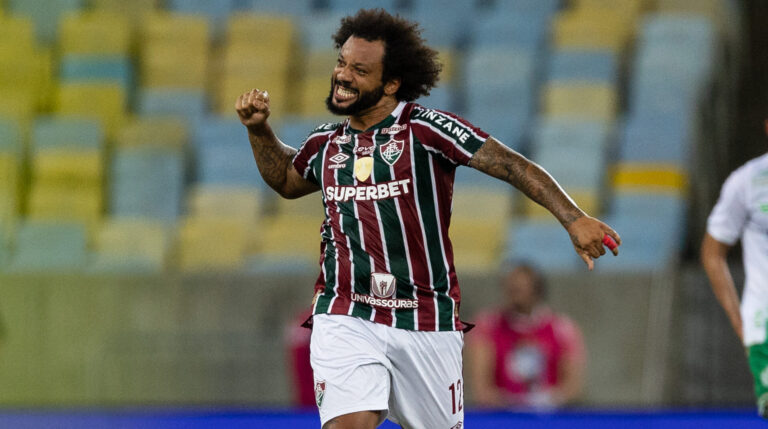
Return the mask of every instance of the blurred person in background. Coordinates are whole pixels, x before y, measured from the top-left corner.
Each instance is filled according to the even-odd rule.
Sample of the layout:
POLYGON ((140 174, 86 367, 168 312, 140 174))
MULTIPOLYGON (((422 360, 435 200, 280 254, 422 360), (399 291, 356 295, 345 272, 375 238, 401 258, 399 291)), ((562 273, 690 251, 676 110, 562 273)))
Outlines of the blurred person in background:
POLYGON ((286 328, 284 341, 286 346, 288 376, 292 383, 293 389, 293 405, 303 408, 312 407, 316 405, 315 395, 313 387, 314 382, 312 370, 310 362, 310 341, 311 331, 301 326, 312 314, 311 309, 307 308, 297 314, 286 328))
POLYGON ((283 197, 290 199, 321 191, 326 217, 322 227, 321 271, 315 286, 310 349, 316 399, 323 429, 374 428, 387 418, 407 428, 459 428, 463 426, 462 332, 469 327, 459 319, 460 294, 448 232, 455 167, 469 166, 511 184, 551 212, 569 233, 576 252, 592 270, 595 259, 606 253, 602 243, 608 236, 620 244, 619 237, 609 226, 583 212, 545 170, 466 121, 448 112, 428 109, 412 102, 435 86, 441 69, 436 52, 424 44, 418 25, 379 9, 359 11, 355 16, 345 17, 333 38, 339 54, 326 104, 332 113, 348 117, 340 123, 321 125, 311 132, 298 151, 280 142, 267 121, 272 103, 266 90, 255 89, 241 95, 234 106, 246 129, 257 166, 265 182, 283 197))
POLYGON ((478 318, 476 328, 467 336, 467 353, 469 381, 474 401, 480 407, 495 408, 531 407, 541 409, 557 407, 574 402, 579 396, 582 390, 585 368, 585 350, 580 329, 566 316, 555 313, 546 303, 546 287, 544 278, 533 266, 526 263, 508 264, 501 281, 501 306, 482 312, 478 318))
MULTIPOLYGON (((701 245, 701 260, 716 298, 724 310, 735 332, 745 346, 750 369, 753 375, 758 411, 763 418, 768 418, 768 339, 765 334, 768 321, 768 153, 748 162, 731 173, 723 185, 719 198, 707 221, 707 230, 701 245), (743 262, 746 276, 741 303, 727 262, 727 253, 740 239, 742 244, 743 262)), ((764 124, 768 135, 768 119, 764 124)))

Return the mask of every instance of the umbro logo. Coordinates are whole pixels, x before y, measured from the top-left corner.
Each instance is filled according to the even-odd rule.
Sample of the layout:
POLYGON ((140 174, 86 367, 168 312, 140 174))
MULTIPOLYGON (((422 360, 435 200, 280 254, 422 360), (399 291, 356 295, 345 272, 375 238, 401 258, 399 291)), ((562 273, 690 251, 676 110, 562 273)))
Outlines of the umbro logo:
POLYGON ((335 169, 344 168, 346 165, 345 161, 351 157, 348 155, 343 153, 339 153, 329 158, 329 159, 333 164, 328 165, 328 169, 335 169))

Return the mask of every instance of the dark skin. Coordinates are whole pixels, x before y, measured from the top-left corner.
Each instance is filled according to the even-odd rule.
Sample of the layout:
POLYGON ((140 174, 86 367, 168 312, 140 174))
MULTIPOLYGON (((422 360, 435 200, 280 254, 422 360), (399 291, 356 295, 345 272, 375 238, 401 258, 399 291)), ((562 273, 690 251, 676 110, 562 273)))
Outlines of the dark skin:
MULTIPOLYGON (((607 233, 618 243, 622 243, 618 234, 605 224, 585 214, 568 196, 551 176, 539 166, 491 137, 484 144, 473 156, 469 166, 510 184, 550 211, 568 231, 576 251, 591 270, 594 266, 593 259, 605 254, 601 239, 607 233)), ((340 49, 339 60, 333 72, 334 91, 332 101, 336 107, 344 108, 353 104, 360 98, 360 94, 383 86, 383 95, 376 104, 350 116, 350 126, 356 129, 365 130, 380 122, 394 110, 399 102, 395 96, 401 82, 397 77, 383 82, 383 60, 385 49, 383 41, 369 41, 351 36, 340 49)), ((297 198, 320 190, 319 186, 306 180, 296 171, 291 162, 297 151, 279 140, 268 123, 270 101, 267 91, 253 89, 239 97, 235 105, 239 118, 248 131, 248 136, 256 163, 265 182, 284 198, 297 198)), ((326 423, 323 429, 366 428, 375 428, 380 415, 380 411, 365 411, 340 416, 326 423)))

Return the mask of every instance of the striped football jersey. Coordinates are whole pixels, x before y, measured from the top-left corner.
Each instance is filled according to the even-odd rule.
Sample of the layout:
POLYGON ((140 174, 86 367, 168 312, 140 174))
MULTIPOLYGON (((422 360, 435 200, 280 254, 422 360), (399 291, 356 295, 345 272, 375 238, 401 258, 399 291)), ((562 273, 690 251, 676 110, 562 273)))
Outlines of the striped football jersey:
POLYGON ((448 331, 466 329, 459 319, 460 292, 454 267, 452 246, 448 236, 455 168, 469 163, 472 156, 484 143, 489 135, 461 118, 449 113, 425 108, 417 104, 401 102, 389 117, 365 132, 350 129, 349 121, 318 126, 306 139, 293 160, 294 167, 306 179, 321 186, 325 216, 321 231, 321 272, 316 283, 313 314, 345 314, 404 329, 427 331, 448 331))

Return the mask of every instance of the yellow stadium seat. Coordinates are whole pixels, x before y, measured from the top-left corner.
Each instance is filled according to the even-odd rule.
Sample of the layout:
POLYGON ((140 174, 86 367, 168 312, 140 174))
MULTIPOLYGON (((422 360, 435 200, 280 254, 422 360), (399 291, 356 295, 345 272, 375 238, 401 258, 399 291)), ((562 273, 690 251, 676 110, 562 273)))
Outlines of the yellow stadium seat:
POLYGON ((334 50, 326 50, 307 53, 303 69, 304 69, 304 76, 307 77, 316 78, 325 77, 328 82, 330 82, 330 78, 337 63, 338 53, 334 50))
POLYGON ((90 0, 90 5, 93 10, 116 13, 129 19, 133 22, 139 21, 143 21, 148 14, 155 13, 159 10, 160 0, 133 0, 129 1, 121 0, 90 0))
POLYGON ((545 86, 542 96, 542 109, 544 114, 548 116, 565 116, 603 120, 611 120, 615 117, 618 107, 618 95, 616 90, 612 85, 604 84, 560 83, 555 82, 545 86))
POLYGON ((63 114, 79 115, 99 119, 104 126, 108 137, 114 137, 124 122, 126 115, 126 94, 120 84, 105 84, 65 83, 60 86, 56 100, 56 112, 63 114))
POLYGON ((13 120, 19 124, 23 129, 28 129, 30 123, 34 117, 36 112, 37 98, 34 93, 28 90, 11 90, 4 88, 0 88, 0 115, 13 120))
POLYGON ((72 187, 32 185, 28 206, 28 217, 36 219, 55 219, 84 221, 92 226, 101 217, 103 206, 102 190, 100 186, 70 188, 72 187))
POLYGON ((130 54, 131 44, 131 32, 129 19, 124 16, 108 12, 85 12, 67 15, 61 21, 59 41, 61 54, 105 54, 126 55, 130 54))
POLYGON ((261 207, 259 200, 259 189, 252 187, 221 185, 198 185, 191 189, 187 198, 187 212, 193 217, 228 217, 249 220, 255 223, 259 217, 261 207))
POLYGON ((227 270, 235 270, 243 266, 246 257, 254 248, 256 241, 255 225, 246 220, 214 217, 192 217, 184 220, 179 232, 178 255, 178 265, 181 270, 187 272, 227 270))
POLYGON ((225 48, 223 69, 222 72, 225 76, 240 76, 271 77, 282 76, 292 72, 292 67, 291 60, 296 54, 290 50, 274 48, 267 46, 251 46, 238 44, 236 45, 229 45, 225 48))
POLYGON ((319 193, 315 193, 296 199, 288 199, 276 197, 275 213, 280 217, 286 217, 291 218, 296 217, 312 219, 312 223, 317 225, 318 227, 325 217, 325 213, 321 198, 319 193))
POLYGON ((687 189, 688 183, 688 175, 686 171, 678 165, 673 164, 651 163, 620 163, 614 167, 612 183, 615 188, 622 189, 646 189, 650 191, 669 192, 683 192, 687 189))
MULTIPOLYGON (((600 196, 596 191, 581 190, 576 189, 572 190, 566 190, 574 201, 580 208, 591 216, 599 216, 601 212, 601 203, 600 196)), ((557 222, 557 220, 548 210, 531 200, 526 198, 524 205, 525 215, 529 218, 537 220, 546 221, 557 222)))
POLYGON ((160 222, 147 219, 125 218, 112 218, 105 221, 100 225, 96 234, 94 246, 96 252, 112 256, 139 257, 164 263, 170 249, 170 237, 167 226, 160 222))
POLYGON ((21 51, 31 51, 35 49, 36 45, 36 39, 33 22, 29 19, 25 17, 15 16, 0 16, 0 46, 8 44, 15 47, 21 51))
POLYGON ((325 100, 328 96, 330 91, 330 77, 322 77, 320 78, 306 78, 301 85, 303 89, 298 93, 298 100, 297 113, 303 116, 320 116, 326 114, 327 110, 325 100))
POLYGON ((156 43, 145 46, 141 60, 141 77, 142 87, 189 88, 197 88, 201 89, 206 87, 209 62, 207 45, 179 45, 164 42, 156 43))
POLYGON ((32 164, 33 173, 36 184, 55 184, 76 186, 86 184, 98 184, 103 180, 105 160, 102 152, 97 150, 76 150, 69 148, 65 149, 51 149, 39 150, 33 155, 32 164))
POLYGON ((453 81, 457 73, 456 70, 458 66, 457 54, 453 51, 448 49, 442 49, 438 51, 438 60, 443 66, 442 70, 440 74, 440 81, 443 83, 449 83, 453 81))
POLYGON ((230 19, 228 23, 227 34, 227 43, 236 43, 243 42, 247 44, 273 47, 276 50, 293 50, 296 37, 296 29, 292 20, 288 17, 263 14, 252 14, 245 13, 241 14, 234 14, 230 19))
POLYGON ((506 191, 491 191, 471 186, 456 186, 454 189, 452 215, 452 219, 476 219, 481 215, 483 219, 493 222, 501 221, 506 222, 511 216, 513 208, 513 194, 511 188, 506 191))
POLYGON ((490 220, 476 216, 472 218, 464 217, 452 218, 449 233, 453 249, 455 265, 460 272, 484 273, 495 272, 498 267, 503 251, 503 242, 506 236, 506 230, 507 222, 498 220, 490 220))
POLYGON ((320 231, 321 223, 317 217, 301 215, 282 215, 266 219, 260 223, 260 241, 259 254, 275 257, 281 256, 299 260, 309 263, 314 263, 318 260, 321 240, 320 231))
POLYGON ((188 130, 183 120, 176 118, 154 118, 150 117, 132 120, 121 129, 116 140, 116 146, 121 147, 130 147, 148 145, 170 147, 181 147, 187 144, 188 138, 188 130))
POLYGON ((579 10, 610 10, 621 13, 628 19, 633 22, 644 12, 649 9, 649 0, 572 0, 573 8, 579 10))
POLYGON ((554 44, 557 49, 608 49, 618 53, 625 49, 635 30, 635 23, 622 12, 612 9, 577 9, 562 13, 556 18, 553 26, 554 36, 554 44))
POLYGON ((20 182, 21 165, 17 155, 8 153, 0 153, 0 221, 14 219, 19 215, 20 191, 21 180, 20 182))
POLYGON ((50 91, 51 83, 51 71, 52 63, 50 51, 33 48, 26 50, 12 43, 6 44, 0 43, 0 94, 16 93, 11 98, 33 96, 32 108, 35 110, 49 108, 51 101, 50 91))
POLYGON ((159 12, 148 16, 145 21, 143 29, 142 40, 143 43, 161 43, 172 44, 178 46, 208 46, 210 42, 210 31, 209 24, 204 16, 166 12, 159 12))

